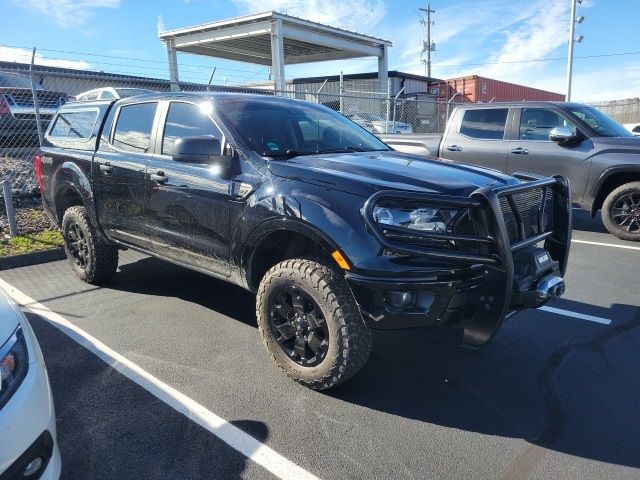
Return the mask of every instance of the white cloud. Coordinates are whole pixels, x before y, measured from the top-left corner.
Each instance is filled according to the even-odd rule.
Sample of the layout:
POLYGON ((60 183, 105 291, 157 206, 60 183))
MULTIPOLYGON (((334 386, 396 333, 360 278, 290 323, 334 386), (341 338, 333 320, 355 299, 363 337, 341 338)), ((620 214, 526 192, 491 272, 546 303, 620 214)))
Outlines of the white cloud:
MULTIPOLYGON (((506 3, 502 0, 463 0, 451 5, 438 8, 433 16, 432 39, 436 44, 436 51, 432 56, 432 75, 438 77, 449 77, 473 73, 477 73, 478 67, 474 67, 470 70, 463 67, 450 67, 450 65, 469 63, 482 63, 483 58, 479 57, 481 49, 493 46, 492 40, 501 34, 506 36, 514 26, 520 25, 537 15, 542 5, 542 0, 534 1, 523 4, 519 2, 506 3)), ((392 38, 397 48, 401 67, 415 73, 424 73, 424 68, 420 61, 420 53, 422 48, 423 30, 419 22, 420 16, 416 14, 416 20, 406 25, 395 27, 392 38)))
POLYGON ((166 30, 166 28, 164 20, 163 15, 159 14, 157 17, 157 32, 160 33, 165 32, 166 30))
POLYGON ((539 4, 535 12, 518 28, 505 32, 504 44, 498 52, 490 57, 488 61, 496 64, 477 67, 478 73, 482 75, 507 81, 518 82, 524 80, 531 80, 531 73, 539 69, 541 65, 534 61, 546 58, 557 49, 567 43, 567 38, 569 11, 567 2, 546 2, 539 4))
POLYGON ((118 8, 122 0, 13 0, 13 3, 25 9, 33 14, 44 16, 52 20, 63 28, 76 28, 85 25, 92 16, 95 9, 104 8, 118 8))
POLYGON ((386 8, 383 0, 232 0, 235 5, 244 13, 250 14, 273 10, 278 12, 337 27, 360 32, 370 32, 385 16, 386 8))
MULTIPOLYGON (((92 66, 87 62, 81 61, 62 59, 57 59, 47 58, 36 51, 34 62, 39 65, 75 69, 88 69, 92 66)), ((31 63, 32 51, 20 48, 0 46, 0 60, 10 62, 31 63)))

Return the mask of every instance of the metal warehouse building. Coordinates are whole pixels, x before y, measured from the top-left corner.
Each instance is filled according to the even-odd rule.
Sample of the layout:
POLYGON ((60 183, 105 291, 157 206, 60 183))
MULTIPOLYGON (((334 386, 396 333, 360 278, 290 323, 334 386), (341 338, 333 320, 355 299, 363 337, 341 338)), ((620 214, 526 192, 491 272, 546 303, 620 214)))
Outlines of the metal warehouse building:
MULTIPOLYGON (((399 93, 405 94, 420 93, 429 93, 429 83, 439 80, 413 74, 396 71, 388 71, 389 85, 384 82, 379 82, 377 72, 373 72, 343 75, 343 89, 347 92, 372 93, 387 94, 388 86, 390 86, 390 96, 395 96, 399 93)), ((287 90, 303 93, 318 93, 336 95, 340 95, 340 75, 296 78, 287 82, 287 90)))

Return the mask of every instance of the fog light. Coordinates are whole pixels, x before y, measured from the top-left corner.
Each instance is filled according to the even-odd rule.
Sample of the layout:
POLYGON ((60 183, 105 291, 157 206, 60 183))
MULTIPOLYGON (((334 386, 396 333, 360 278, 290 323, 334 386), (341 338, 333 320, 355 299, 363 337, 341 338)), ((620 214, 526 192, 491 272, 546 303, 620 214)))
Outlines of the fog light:
POLYGON ((386 301, 387 305, 393 309, 405 309, 410 307, 415 304, 415 292, 409 291, 398 291, 390 290, 386 292, 386 301))
POLYGON ((35 474, 39 472, 43 464, 43 459, 40 457, 35 458, 35 459, 28 463, 23 472, 23 477, 28 477, 35 474))

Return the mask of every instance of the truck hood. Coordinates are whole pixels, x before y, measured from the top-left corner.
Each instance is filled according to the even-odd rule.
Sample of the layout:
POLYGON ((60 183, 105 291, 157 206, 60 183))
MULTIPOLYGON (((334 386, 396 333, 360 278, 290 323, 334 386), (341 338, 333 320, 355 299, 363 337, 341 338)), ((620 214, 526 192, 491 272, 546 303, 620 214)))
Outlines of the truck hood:
POLYGON ((477 167, 391 151, 367 152, 323 154, 294 157, 288 160, 276 160, 268 162, 271 172, 276 175, 327 187, 367 197, 379 190, 401 190, 422 192, 439 193, 450 195, 467 196, 479 187, 488 186, 495 187, 517 183, 516 179, 496 171, 477 167))
POLYGON ((626 147, 630 150, 637 150, 640 154, 640 137, 636 136, 630 137, 596 137, 594 140, 595 144, 601 146, 606 146, 615 148, 626 147))
POLYGON ((636 136, 632 137, 622 137, 618 138, 621 144, 627 147, 631 147, 631 149, 636 150, 640 153, 640 136, 636 136))

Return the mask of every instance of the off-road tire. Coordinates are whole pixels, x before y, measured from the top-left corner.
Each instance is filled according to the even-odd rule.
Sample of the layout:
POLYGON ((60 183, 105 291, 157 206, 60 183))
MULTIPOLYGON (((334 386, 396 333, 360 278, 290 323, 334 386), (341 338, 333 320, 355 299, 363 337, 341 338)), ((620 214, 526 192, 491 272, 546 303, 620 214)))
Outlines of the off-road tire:
POLYGON ((631 182, 620 186, 613 190, 605 199, 602 206, 602 220, 605 227, 610 233, 623 240, 640 241, 640 226, 636 223, 633 224, 633 229, 638 228, 635 232, 630 232, 616 223, 613 216, 614 214, 613 209, 617 200, 623 196, 631 193, 634 194, 634 198, 640 198, 640 182, 631 182))
POLYGON ((72 206, 65 211, 62 222, 62 230, 65 251, 70 264, 75 274, 83 281, 90 284, 100 284, 106 282, 112 278, 118 267, 118 248, 106 243, 99 235, 89 219, 85 206, 72 206), (74 224, 83 233, 86 244, 86 260, 84 265, 80 265, 75 259, 70 234, 74 224))
POLYGON ((352 292, 343 277, 339 272, 316 260, 298 258, 283 261, 272 267, 264 276, 258 288, 256 308, 259 329, 265 346, 275 363, 292 379, 312 389, 321 390, 333 387, 355 375, 367 362, 371 349, 371 333, 365 324, 352 292), (286 286, 293 286, 312 298, 324 316, 329 334, 329 342, 326 355, 320 363, 314 366, 304 366, 292 360, 281 347, 276 339, 270 318, 270 306, 276 291, 286 286))

